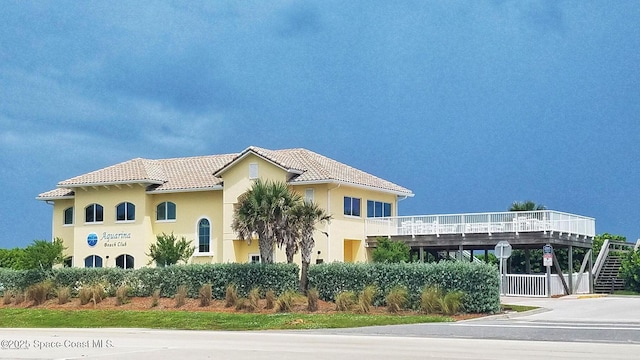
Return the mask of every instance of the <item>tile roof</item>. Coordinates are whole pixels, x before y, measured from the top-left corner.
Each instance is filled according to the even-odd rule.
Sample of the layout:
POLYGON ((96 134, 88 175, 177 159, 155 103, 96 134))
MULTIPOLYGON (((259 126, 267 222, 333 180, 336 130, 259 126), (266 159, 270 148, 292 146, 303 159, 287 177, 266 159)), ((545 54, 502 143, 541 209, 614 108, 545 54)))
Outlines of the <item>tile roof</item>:
POLYGON ((149 185, 148 191, 152 193, 213 189, 222 185, 222 178, 213 175, 218 175, 249 153, 253 153, 295 174, 290 180, 290 184, 303 183, 330 183, 335 182, 373 188, 402 195, 413 196, 410 190, 309 150, 300 148, 295 149, 273 150, 256 147, 250 147, 241 153, 154 160, 137 158, 59 182, 57 189, 40 194, 37 199, 46 200, 73 196, 75 187, 137 183, 149 185))

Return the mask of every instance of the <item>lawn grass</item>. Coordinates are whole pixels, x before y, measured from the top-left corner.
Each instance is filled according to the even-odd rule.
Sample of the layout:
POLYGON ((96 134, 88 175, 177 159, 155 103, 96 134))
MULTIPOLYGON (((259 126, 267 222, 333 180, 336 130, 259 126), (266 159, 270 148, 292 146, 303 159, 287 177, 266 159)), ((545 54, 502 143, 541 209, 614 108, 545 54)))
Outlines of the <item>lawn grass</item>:
POLYGON ((501 306, 503 311, 508 311, 523 312, 537 309, 539 308, 534 306, 518 305, 506 304, 502 304, 501 306))
POLYGON ((632 290, 618 290, 613 292, 613 295, 630 295, 635 296, 640 295, 640 293, 632 290))
POLYGON ((337 328, 420 323, 453 321, 450 317, 419 315, 378 315, 356 314, 264 314, 203 312, 187 311, 83 310, 18 309, 0 308, 0 327, 9 328, 141 328, 168 329, 201 330, 256 330, 337 328))

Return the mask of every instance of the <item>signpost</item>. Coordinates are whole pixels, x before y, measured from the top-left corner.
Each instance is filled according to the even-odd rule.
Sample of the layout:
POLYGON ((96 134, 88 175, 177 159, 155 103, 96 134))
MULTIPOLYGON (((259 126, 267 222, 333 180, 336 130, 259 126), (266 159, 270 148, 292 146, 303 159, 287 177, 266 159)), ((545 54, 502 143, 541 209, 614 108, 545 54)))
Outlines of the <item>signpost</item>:
POLYGON ((553 264, 553 249, 551 245, 548 244, 543 247, 543 264, 546 268, 546 283, 547 297, 551 297, 551 267, 553 264))
POLYGON ((500 241, 495 247, 494 251, 496 256, 500 262, 499 266, 500 276, 500 293, 505 296, 504 285, 504 272, 505 268, 503 265, 506 259, 510 257, 512 252, 512 246, 506 241, 500 241))

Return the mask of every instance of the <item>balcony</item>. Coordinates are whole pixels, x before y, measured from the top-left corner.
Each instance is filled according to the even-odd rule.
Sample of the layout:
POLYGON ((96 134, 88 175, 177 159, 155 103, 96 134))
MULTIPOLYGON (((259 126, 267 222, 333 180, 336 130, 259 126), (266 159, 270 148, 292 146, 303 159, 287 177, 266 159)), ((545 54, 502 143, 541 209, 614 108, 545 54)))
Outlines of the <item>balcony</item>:
POLYGON ((490 236, 494 234, 515 235, 522 233, 535 233, 567 235, 577 238, 592 239, 595 235, 595 219, 578 215, 549 210, 540 211, 504 212, 433 215, 403 216, 397 217, 369 218, 365 220, 365 235, 370 238, 379 236, 390 237, 404 237, 453 235, 484 234, 490 236))

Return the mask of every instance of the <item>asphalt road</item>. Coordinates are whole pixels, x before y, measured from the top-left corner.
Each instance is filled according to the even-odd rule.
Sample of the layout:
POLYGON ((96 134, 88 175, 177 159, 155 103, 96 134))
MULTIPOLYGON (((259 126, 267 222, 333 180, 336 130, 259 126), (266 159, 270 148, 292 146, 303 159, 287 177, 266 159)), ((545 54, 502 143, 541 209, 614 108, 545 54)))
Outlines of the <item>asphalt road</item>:
POLYGON ((544 309, 524 314, 515 314, 449 324, 425 324, 336 330, 244 332, 184 331, 132 329, 0 329, 0 359, 178 359, 316 359, 367 359, 537 359, 638 359, 640 355, 640 298, 617 298, 583 299, 569 297, 561 299, 504 299, 505 303, 544 305, 544 309))

